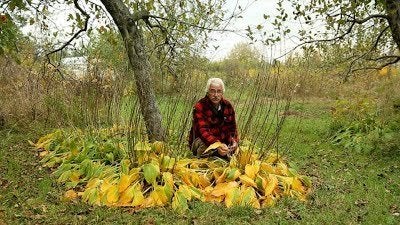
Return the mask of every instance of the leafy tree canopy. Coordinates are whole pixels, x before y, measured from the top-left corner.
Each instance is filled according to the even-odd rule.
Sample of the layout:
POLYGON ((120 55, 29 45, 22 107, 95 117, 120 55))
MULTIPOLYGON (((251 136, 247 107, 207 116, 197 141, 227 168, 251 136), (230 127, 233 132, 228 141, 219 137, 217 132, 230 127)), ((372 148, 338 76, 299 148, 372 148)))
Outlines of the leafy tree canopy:
MULTIPOLYGON (((309 0, 305 1, 289 0, 279 0, 277 4, 278 16, 275 17, 272 22, 275 32, 271 33, 264 32, 263 42, 267 44, 272 44, 282 40, 282 37, 287 37, 299 43, 295 48, 307 46, 318 46, 319 43, 334 43, 340 46, 348 46, 351 52, 344 60, 350 62, 348 72, 345 77, 346 78, 353 72, 362 69, 380 69, 388 65, 396 63, 400 60, 400 55, 398 51, 400 48, 400 2, 396 0, 366 0, 352 1, 348 0, 344 1, 340 0, 309 0), (293 20, 300 26, 293 27, 293 20)), ((266 14, 265 19, 269 18, 266 14)))

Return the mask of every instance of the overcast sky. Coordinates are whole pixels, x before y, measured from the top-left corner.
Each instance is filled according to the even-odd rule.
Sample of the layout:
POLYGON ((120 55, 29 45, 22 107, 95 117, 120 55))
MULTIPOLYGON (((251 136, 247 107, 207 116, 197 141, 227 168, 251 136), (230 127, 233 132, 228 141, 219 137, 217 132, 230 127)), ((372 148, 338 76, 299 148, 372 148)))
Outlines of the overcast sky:
MULTIPOLYGON (((247 42, 251 41, 244 35, 246 34, 245 29, 249 26, 254 27, 260 24, 266 27, 271 26, 270 23, 265 20, 263 15, 266 14, 273 18, 276 14, 276 6, 277 0, 227 0, 226 9, 232 12, 236 4, 237 4, 246 9, 242 15, 243 17, 232 22, 227 29, 239 31, 237 33, 229 32, 219 33, 221 32, 214 32, 211 36, 214 40, 210 42, 210 47, 205 54, 210 60, 220 60, 226 57, 229 52, 231 51, 235 44, 242 42, 247 42)), ((50 27, 56 27, 61 30, 65 29, 68 30, 70 26, 70 22, 65 21, 66 14, 62 16, 59 15, 61 19, 56 19, 54 24, 49 23, 50 27)), ((266 49, 261 45, 254 45, 260 50, 263 55, 271 55, 271 49, 266 49)), ((29 31, 40 34, 39 28, 36 25, 36 28, 30 27, 25 28, 25 31, 29 31)), ((280 54, 280 50, 274 50, 272 54, 276 56, 280 54)), ((62 37, 59 41, 63 42, 62 37)), ((40 38, 46 38, 45 36, 40 38)))
MULTIPOLYGON (((277 0, 239 0, 239 4, 243 8, 247 6, 246 11, 242 14, 243 18, 239 19, 231 24, 228 28, 229 29, 239 30, 240 33, 238 34, 230 32, 221 33, 215 32, 212 36, 212 38, 217 40, 210 42, 210 47, 206 53, 207 57, 212 60, 219 60, 224 58, 231 51, 235 44, 242 42, 249 42, 249 39, 245 37, 245 29, 249 26, 254 27, 260 24, 267 28, 268 24, 263 15, 266 14, 274 17, 276 13, 276 4, 277 0), (215 50, 216 46, 220 46, 215 50)), ((237 1, 238 0, 228 0, 228 4, 227 6, 228 10, 232 10, 237 1)), ((257 45, 255 47, 260 48, 260 51, 266 51, 265 49, 261 49, 263 46, 257 45)), ((270 53, 264 52, 262 54, 268 54, 270 53)))

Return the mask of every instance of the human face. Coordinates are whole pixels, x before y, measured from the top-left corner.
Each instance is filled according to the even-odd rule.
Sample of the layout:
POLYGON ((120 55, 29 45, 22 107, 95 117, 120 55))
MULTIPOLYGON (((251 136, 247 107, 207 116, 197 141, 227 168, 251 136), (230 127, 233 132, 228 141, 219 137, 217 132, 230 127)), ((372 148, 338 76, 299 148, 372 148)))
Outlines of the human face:
POLYGON ((223 96, 223 92, 222 85, 211 84, 207 93, 207 95, 211 101, 215 106, 218 106, 223 96))

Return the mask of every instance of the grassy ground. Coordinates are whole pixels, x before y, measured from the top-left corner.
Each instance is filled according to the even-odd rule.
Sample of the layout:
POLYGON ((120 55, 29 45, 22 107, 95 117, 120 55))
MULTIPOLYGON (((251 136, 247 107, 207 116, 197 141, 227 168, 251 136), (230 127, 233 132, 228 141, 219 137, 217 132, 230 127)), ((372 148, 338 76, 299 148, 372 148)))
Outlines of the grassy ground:
POLYGON ((259 210, 239 207, 228 209, 223 206, 197 202, 190 203, 190 210, 183 215, 166 208, 149 209, 136 212, 122 208, 93 207, 80 202, 66 203, 59 200, 64 189, 56 183, 50 172, 39 165, 39 159, 26 140, 34 140, 49 131, 37 125, 32 128, 6 128, 0 131, 0 224, 148 224, 294 224, 400 224, 400 155, 396 154, 360 154, 350 151, 345 151, 331 144, 328 139, 329 125, 329 107, 324 101, 294 105, 295 113, 288 117, 288 126, 283 132, 281 140, 283 153, 291 165, 297 167, 300 173, 309 175, 313 179, 314 190, 306 204, 290 198, 281 199, 274 207, 259 210))

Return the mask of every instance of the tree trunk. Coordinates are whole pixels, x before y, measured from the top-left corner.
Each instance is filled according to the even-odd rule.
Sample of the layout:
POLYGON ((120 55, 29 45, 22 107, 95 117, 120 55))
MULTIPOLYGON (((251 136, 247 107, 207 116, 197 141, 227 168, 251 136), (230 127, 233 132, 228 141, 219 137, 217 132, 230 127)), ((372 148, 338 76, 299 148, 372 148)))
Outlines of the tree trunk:
POLYGON ((391 30, 392 36, 394 40, 397 45, 397 49, 400 50, 400 1, 398 0, 386 0, 386 8, 389 24, 391 30))
POLYGON ((150 76, 151 68, 148 55, 146 54, 145 43, 142 31, 139 26, 140 16, 140 12, 137 12, 137 15, 131 13, 122 0, 115 0, 111 1, 107 0, 101 0, 106 9, 110 14, 118 28, 121 35, 124 41, 126 50, 133 70, 140 104, 141 112, 143 116, 150 141, 159 140, 165 140, 165 131, 162 125, 162 119, 160 111, 157 105, 154 91, 150 76))

